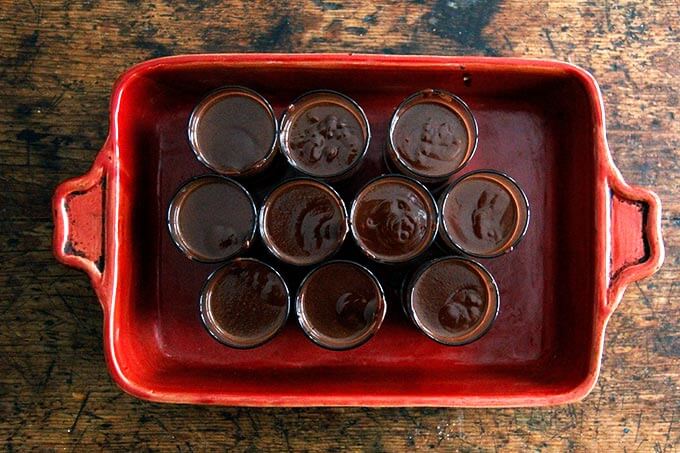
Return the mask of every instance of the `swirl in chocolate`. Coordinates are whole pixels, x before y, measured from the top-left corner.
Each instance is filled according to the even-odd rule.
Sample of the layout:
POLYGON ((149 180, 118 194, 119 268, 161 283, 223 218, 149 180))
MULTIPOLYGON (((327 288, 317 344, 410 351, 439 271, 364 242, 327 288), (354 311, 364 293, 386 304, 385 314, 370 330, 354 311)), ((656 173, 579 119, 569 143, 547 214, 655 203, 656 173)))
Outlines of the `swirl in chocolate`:
POLYGON ((523 230, 522 226, 527 222, 528 213, 526 205, 522 201, 520 191, 504 177, 493 173, 477 173, 463 178, 451 188, 442 209, 442 218, 451 240, 465 252, 483 256, 494 255, 511 247, 523 230))
POLYGON ((207 283, 202 300, 202 308, 207 328, 220 340, 232 345, 246 347, 254 346, 271 337, 286 320, 288 305, 288 291, 281 277, 268 265, 252 259, 237 259, 227 264, 213 275, 207 283))
POLYGON ((489 303, 494 301, 495 296, 478 265, 466 260, 455 258, 447 258, 430 263, 416 279, 412 284, 411 307, 421 326, 441 340, 453 339, 466 335, 476 329, 487 316, 494 316, 495 310, 489 308, 489 303))
POLYGON ((383 257, 401 257, 407 255, 416 254, 429 244, 436 217, 432 203, 424 189, 403 178, 388 178, 377 180, 363 190, 357 199, 353 221, 360 244, 375 255, 383 257))
POLYGON ((468 145, 468 133, 465 125, 457 113, 443 105, 438 103, 423 103, 414 104, 402 113, 396 125, 393 135, 394 142, 398 154, 413 170, 427 175, 434 174, 448 173, 456 170, 461 164, 465 158, 468 145))
POLYGON ((301 179, 288 182, 276 188, 268 198, 263 211, 263 236, 268 245, 280 258, 289 263, 303 265, 316 263, 326 258, 336 251, 343 241, 347 231, 346 214, 341 200, 326 184, 306 179, 301 179))
POLYGON ((366 332, 378 319, 378 313, 384 311, 384 303, 380 289, 371 275, 361 267, 351 262, 332 262, 317 269, 311 273, 301 288, 300 299, 302 314, 305 320, 315 331, 328 338, 339 340, 352 340, 366 332))
POLYGON ((339 173, 350 167, 359 156, 362 150, 365 139, 359 122, 354 114, 341 105, 332 103, 321 103, 311 105, 296 117, 291 126, 289 145, 292 155, 299 167, 307 172, 321 176, 327 176, 339 173))
POLYGON ((205 261, 216 261, 228 258, 248 247, 253 235, 256 218, 255 209, 247 192, 233 181, 214 176, 205 176, 189 182, 180 190, 170 206, 171 234, 180 247, 193 258, 205 261))

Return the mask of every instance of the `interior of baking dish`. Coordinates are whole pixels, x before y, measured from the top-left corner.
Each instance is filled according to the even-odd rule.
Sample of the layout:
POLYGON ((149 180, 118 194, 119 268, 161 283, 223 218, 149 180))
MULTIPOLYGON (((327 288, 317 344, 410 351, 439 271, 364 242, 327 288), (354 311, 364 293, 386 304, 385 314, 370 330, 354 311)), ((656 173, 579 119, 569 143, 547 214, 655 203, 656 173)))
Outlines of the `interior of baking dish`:
MULTIPOLYGON (((504 405, 559 402, 583 395, 592 384, 599 357, 599 334, 596 328, 597 282, 602 270, 595 253, 600 244, 601 229, 596 228, 596 192, 603 190, 596 176, 599 148, 598 102, 586 85, 584 73, 567 65, 541 66, 471 62, 448 63, 399 60, 368 64, 326 61, 320 59, 271 61, 235 58, 188 62, 171 59, 134 68, 121 79, 113 96, 112 133, 120 169, 108 175, 107 190, 118 190, 106 208, 107 216, 118 215, 116 231, 107 231, 107 242, 116 258, 105 262, 116 269, 109 274, 114 295, 107 322, 107 353, 114 376, 122 387, 139 396, 156 400, 227 404, 504 405), (383 170, 382 154, 390 115, 404 97, 424 88, 441 88, 457 94, 469 104, 479 124, 479 149, 463 172, 490 167, 514 177, 528 194, 532 216, 526 237, 512 254, 482 261, 496 278, 501 294, 500 314, 491 330, 480 340, 462 347, 443 347, 419 332, 402 313, 396 291, 388 291, 388 313, 380 332, 361 348, 343 352, 327 351, 308 341, 292 315, 282 333, 266 345, 252 350, 233 350, 215 341, 201 324, 197 297, 206 278, 217 266, 188 261, 173 244, 166 227, 166 208, 177 187, 187 178, 210 172, 194 158, 185 132, 191 110, 207 92, 224 85, 241 85, 258 91, 270 101, 278 116, 291 101, 308 90, 326 88, 348 94, 364 108, 373 132, 367 161, 349 186, 357 187, 383 170)), ((283 269, 293 292, 302 272, 283 269)), ((254 255, 282 268, 256 247, 254 255)), ((266 181, 257 184, 256 199, 266 191, 266 181)))

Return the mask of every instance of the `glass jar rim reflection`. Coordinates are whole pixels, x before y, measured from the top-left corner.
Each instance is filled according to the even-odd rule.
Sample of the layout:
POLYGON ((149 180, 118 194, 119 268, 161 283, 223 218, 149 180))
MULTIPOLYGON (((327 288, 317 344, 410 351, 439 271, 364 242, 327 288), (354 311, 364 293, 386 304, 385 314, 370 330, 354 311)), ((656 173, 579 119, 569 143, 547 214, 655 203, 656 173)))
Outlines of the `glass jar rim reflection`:
MULTIPOLYGON (((382 286, 376 276, 366 267, 356 262, 348 260, 333 260, 321 264, 306 275, 299 287, 295 302, 297 315, 299 323, 307 337, 317 345, 328 349, 337 351, 351 349, 361 346, 374 336, 381 326, 387 311, 386 299, 382 286), (373 317, 365 326, 349 338, 335 338, 321 332, 319 328, 315 326, 307 311, 307 292, 312 281, 328 268, 335 266, 347 266, 355 272, 360 272, 369 281, 376 298, 373 317)), ((357 278, 342 283, 357 283, 357 278)), ((335 309, 337 314, 340 315, 336 305, 335 309)))
POLYGON ((298 171, 307 176, 334 182, 350 177, 359 167, 367 154, 371 139, 371 130, 369 121, 362 107, 354 100, 348 96, 337 91, 326 89, 319 89, 306 92, 299 96, 287 107, 280 120, 279 142, 282 153, 290 165, 298 171), (300 162, 291 149, 290 144, 290 136, 292 127, 306 110, 315 106, 324 104, 334 104, 350 113, 360 126, 362 135, 362 142, 357 154, 353 161, 343 168, 328 174, 312 171, 300 162))
MULTIPOLYGON (((406 314, 425 335, 441 344, 449 346, 461 346, 477 340, 486 334, 491 328, 499 312, 500 306, 500 296, 497 284, 493 276, 485 266, 470 258, 455 256, 445 256, 427 262, 420 266, 409 280, 404 290, 402 301, 406 314), (442 314, 441 311, 452 296, 459 311, 453 315, 469 316, 469 307, 463 305, 473 302, 477 309, 480 302, 484 305, 485 310, 478 315, 478 319, 470 325, 458 332, 450 331, 450 334, 443 334, 433 325, 425 320, 426 316, 416 306, 419 302, 417 292, 419 285, 424 284, 423 279, 428 277, 428 273, 437 267, 446 264, 452 264, 456 266, 462 266, 472 274, 477 276, 485 287, 486 297, 482 300, 471 300, 481 296, 477 291, 472 291, 477 294, 462 294, 460 301, 455 300, 456 294, 450 294, 437 312, 440 318, 442 314), (464 310, 468 310, 467 315, 464 310)), ((438 292, 442 289, 442 281, 436 279, 438 292)), ((460 289, 468 292, 475 289, 471 286, 460 289)), ((450 277, 443 281, 450 283, 455 280, 450 277)), ((439 304, 441 301, 428 300, 429 303, 439 304)))
POLYGON ((513 251, 526 235, 530 223, 531 213, 529 202, 525 193, 519 185, 513 178, 502 172, 490 169, 478 169, 464 174, 446 187, 440 196, 438 202, 440 217, 440 223, 439 234, 444 243, 453 250, 475 258, 494 258, 513 251), (447 218, 449 200, 453 192, 461 185, 475 178, 487 179, 501 187, 507 192, 511 199, 516 215, 515 224, 512 232, 505 242, 490 252, 484 253, 467 246, 455 237, 452 231, 454 221, 447 218))
POLYGON ((402 174, 385 174, 373 178, 359 190, 352 203, 350 211, 350 229, 355 240, 361 251, 367 256, 373 260, 381 263, 390 264, 404 263, 424 253, 432 244, 437 236, 439 225, 439 208, 431 192, 425 185, 413 178, 402 174), (365 243, 359 228, 358 212, 365 196, 381 184, 388 184, 391 182, 406 186, 412 191, 419 194, 428 215, 426 222, 426 233, 422 241, 416 245, 417 247, 408 252, 395 255, 378 253, 365 243))

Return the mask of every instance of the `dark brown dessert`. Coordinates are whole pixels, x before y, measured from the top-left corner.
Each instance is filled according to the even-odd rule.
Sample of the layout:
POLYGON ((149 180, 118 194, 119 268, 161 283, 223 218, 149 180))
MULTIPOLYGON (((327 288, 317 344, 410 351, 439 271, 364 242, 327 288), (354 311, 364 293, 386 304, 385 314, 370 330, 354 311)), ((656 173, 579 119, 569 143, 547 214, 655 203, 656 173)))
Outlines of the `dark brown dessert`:
POLYGON ((394 113, 391 123, 388 154, 392 162, 400 171, 428 182, 431 182, 447 178, 464 166, 471 157, 476 147, 477 135, 476 123, 467 105, 454 95, 440 90, 425 90, 407 98, 394 113))
POLYGON ((351 220, 352 232, 360 248, 370 257, 380 262, 393 263, 404 262, 413 258, 427 249, 436 235, 438 223, 437 207, 428 190, 419 183, 407 177, 396 175, 388 175, 377 178, 364 187, 357 196, 352 207, 351 220))
POLYGON ((244 187, 234 181, 224 177, 209 175, 191 180, 180 189, 171 202, 168 213, 168 223, 171 235, 178 247, 189 257, 198 261, 211 262, 225 260, 248 248, 252 241, 256 227, 256 210, 252 199, 244 187))
POLYGON ((441 233, 445 242, 467 254, 478 257, 493 257, 510 251, 521 239, 527 228, 529 217, 528 203, 525 196, 517 184, 506 176, 496 172, 482 171, 468 174, 450 186, 443 195, 440 204, 442 226, 441 233))
POLYGON ((205 326, 216 339, 227 345, 238 348, 248 348, 258 346, 272 338, 285 324, 289 309, 289 294, 285 283, 281 277, 271 266, 251 258, 237 258, 216 271, 210 276, 202 292, 200 301, 201 315, 205 326))
POLYGON ((499 304, 498 291, 492 276, 480 264, 464 258, 449 257, 432 261, 421 267, 409 285, 405 299, 406 311, 418 327, 426 334, 438 342, 449 345, 461 345, 476 340, 488 331, 496 316, 499 304))
POLYGON ((339 179, 349 174, 359 163, 367 150, 370 133, 368 122, 363 111, 354 101, 344 95, 329 91, 315 91, 302 96, 291 105, 283 116, 281 131, 281 146, 284 154, 292 166, 306 174, 316 177, 332 179, 339 179))
POLYGON ((199 160, 212 169, 222 174, 230 176, 245 176, 253 174, 265 168, 274 156, 277 126, 273 110, 266 100, 253 91, 239 87, 229 87, 211 94, 201 101, 192 114, 189 124, 189 137, 191 145, 199 160))
POLYGON ((386 312, 386 306, 382 289, 379 283, 372 273, 362 266, 348 261, 332 261, 321 266, 310 273, 303 282, 297 295, 296 308, 301 326, 307 335, 319 345, 336 350, 353 348, 365 342, 379 329, 386 312))
POLYGON ((260 219, 260 233, 268 249, 277 257, 285 262, 296 265, 308 265, 318 263, 332 255, 342 245, 348 230, 347 213, 342 199, 329 185, 309 179, 303 178, 289 181, 277 187, 267 198, 262 208, 260 219))

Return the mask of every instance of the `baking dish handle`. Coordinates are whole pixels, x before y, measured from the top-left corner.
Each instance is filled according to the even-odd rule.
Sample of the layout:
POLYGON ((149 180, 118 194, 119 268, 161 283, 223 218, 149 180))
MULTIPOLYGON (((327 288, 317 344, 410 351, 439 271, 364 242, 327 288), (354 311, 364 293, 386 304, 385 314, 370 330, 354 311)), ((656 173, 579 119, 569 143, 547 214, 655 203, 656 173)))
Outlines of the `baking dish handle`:
POLYGON ((620 301, 627 285, 652 275, 660 268, 664 259, 664 250, 661 229, 661 204, 657 194, 644 188, 629 186, 623 179, 618 171, 613 167, 608 180, 610 190, 611 234, 611 249, 609 283, 606 309, 610 312, 614 310, 620 301))
POLYGON ((52 202, 54 225, 53 250, 56 257, 61 263, 86 271, 97 293, 101 289, 105 258, 104 251, 104 211, 106 180, 105 164, 109 158, 110 147, 107 142, 102 149, 90 170, 84 175, 67 180, 57 186, 52 202))

